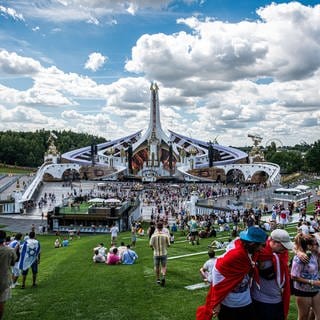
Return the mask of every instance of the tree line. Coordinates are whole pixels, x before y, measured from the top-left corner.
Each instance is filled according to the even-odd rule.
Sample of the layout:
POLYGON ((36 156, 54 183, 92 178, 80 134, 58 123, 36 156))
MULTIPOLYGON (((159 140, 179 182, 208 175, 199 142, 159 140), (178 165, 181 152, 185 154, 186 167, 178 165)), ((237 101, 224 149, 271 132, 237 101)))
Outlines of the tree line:
POLYGON ((57 138, 54 143, 61 154, 71 150, 95 144, 106 142, 106 139, 85 133, 77 133, 70 131, 50 131, 42 129, 34 132, 22 132, 10 131, 0 132, 0 162, 6 164, 27 167, 38 167, 44 162, 44 153, 48 150, 50 133, 52 132, 57 138))
POLYGON ((311 172, 319 174, 320 172, 320 140, 319 140, 309 145, 307 144, 292 146, 294 147, 285 147, 277 148, 273 141, 270 146, 266 147, 264 152, 266 161, 275 163, 279 165, 282 173, 288 173, 288 174, 296 172, 311 172))

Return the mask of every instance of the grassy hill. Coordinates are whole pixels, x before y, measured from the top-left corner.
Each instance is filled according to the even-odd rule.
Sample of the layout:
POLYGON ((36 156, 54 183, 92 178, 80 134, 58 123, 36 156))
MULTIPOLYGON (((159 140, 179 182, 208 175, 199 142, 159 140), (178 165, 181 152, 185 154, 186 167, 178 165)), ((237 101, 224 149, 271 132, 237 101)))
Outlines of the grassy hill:
MULTIPOLYGON (((6 305, 4 320, 13 320, 20 319, 29 320, 40 319, 49 320, 53 319, 66 320, 72 319, 123 320, 141 319, 182 320, 195 319, 195 313, 197 306, 204 303, 207 292, 207 288, 190 291, 184 287, 201 282, 199 269, 208 258, 207 253, 207 247, 214 238, 201 239, 200 245, 191 246, 179 231, 175 235, 175 242, 169 249, 169 256, 166 288, 161 287, 155 283, 153 268, 152 251, 149 247, 147 237, 140 237, 137 242, 136 251, 139 256, 137 263, 131 266, 126 265, 110 266, 103 264, 96 264, 92 263, 93 249, 100 242, 104 242, 106 246, 110 246, 110 235, 85 235, 78 239, 72 240, 69 247, 54 249, 55 235, 38 236, 42 247, 41 262, 39 266, 38 287, 32 288, 31 283, 32 274, 28 275, 26 289, 22 290, 18 285, 13 291, 13 297, 6 305), (186 256, 178 258, 178 256, 196 253, 203 252, 202 254, 186 256)), ((126 232, 120 234, 119 242, 130 243, 130 234, 126 232)), ((296 310, 293 297, 289 320, 297 319, 296 310)), ((220 241, 227 241, 228 234, 222 233, 216 238, 220 241)), ((295 233, 295 226, 291 226, 287 231, 295 233)))

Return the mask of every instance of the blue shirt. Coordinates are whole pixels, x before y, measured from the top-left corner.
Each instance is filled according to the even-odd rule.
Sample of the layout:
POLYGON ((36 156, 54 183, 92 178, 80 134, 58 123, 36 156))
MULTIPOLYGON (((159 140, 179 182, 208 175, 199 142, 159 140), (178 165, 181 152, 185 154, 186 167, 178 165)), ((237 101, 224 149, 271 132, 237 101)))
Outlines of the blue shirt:
POLYGON ((125 264, 129 265, 133 264, 138 257, 136 253, 132 250, 129 249, 125 251, 124 252, 122 256, 122 264, 125 264))

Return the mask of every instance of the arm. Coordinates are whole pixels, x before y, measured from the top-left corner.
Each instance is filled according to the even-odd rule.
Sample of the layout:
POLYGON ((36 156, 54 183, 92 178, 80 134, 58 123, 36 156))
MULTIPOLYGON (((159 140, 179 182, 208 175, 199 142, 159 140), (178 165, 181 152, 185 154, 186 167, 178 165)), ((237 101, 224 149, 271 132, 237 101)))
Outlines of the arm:
POLYGON ((209 270, 207 270, 203 267, 201 267, 199 271, 200 271, 200 273, 205 283, 206 282, 208 281, 206 272, 209 270))
POLYGON ((307 255, 307 254, 302 251, 299 250, 295 248, 294 247, 293 251, 295 254, 303 263, 308 264, 310 260, 310 259, 307 255))
POLYGON ((320 286, 320 280, 312 280, 296 276, 292 276, 292 280, 302 283, 306 284, 310 284, 312 286, 310 287, 316 286, 320 286))
POLYGON ((15 250, 12 249, 12 253, 11 258, 10 265, 13 266, 15 265, 16 261, 18 261, 18 258, 16 253, 15 250))

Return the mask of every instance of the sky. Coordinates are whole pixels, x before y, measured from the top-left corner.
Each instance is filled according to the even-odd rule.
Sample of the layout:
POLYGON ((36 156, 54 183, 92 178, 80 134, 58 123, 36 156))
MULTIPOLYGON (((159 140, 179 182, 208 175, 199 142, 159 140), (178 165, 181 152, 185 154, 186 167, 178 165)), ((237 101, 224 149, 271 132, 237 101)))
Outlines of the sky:
POLYGON ((150 110, 150 84, 155 81, 159 86, 160 119, 165 133, 169 130, 204 141, 217 140, 219 144, 240 147, 254 144, 249 135, 258 135, 263 138, 262 145, 268 145, 273 141, 282 145, 310 144, 320 139, 320 6, 317 1, 288 2, 284 1, 224 0, 137 0, 133 1, 109 0, 0 0, 0 131, 69 130, 97 135, 110 140, 125 136, 147 128, 150 110))

